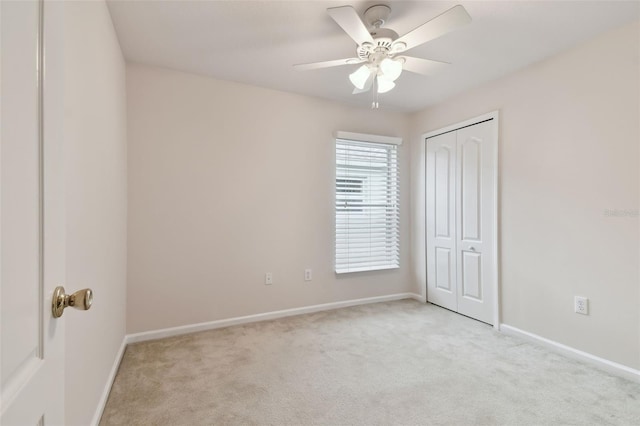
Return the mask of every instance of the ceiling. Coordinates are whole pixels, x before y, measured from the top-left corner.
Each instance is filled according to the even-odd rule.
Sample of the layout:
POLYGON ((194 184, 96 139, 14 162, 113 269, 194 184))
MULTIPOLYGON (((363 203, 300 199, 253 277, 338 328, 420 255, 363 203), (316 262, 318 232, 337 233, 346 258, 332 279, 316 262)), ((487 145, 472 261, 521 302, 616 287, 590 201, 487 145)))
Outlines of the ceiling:
POLYGON ((379 96, 380 107, 407 112, 420 110, 482 83, 493 80, 640 17, 640 2, 598 1, 416 1, 265 1, 175 1, 109 0, 108 5, 126 61, 159 66, 269 88, 329 99, 351 105, 369 107, 372 93, 353 95, 348 76, 358 65, 352 65, 309 71, 294 71, 293 64, 354 57, 356 45, 326 13, 326 8, 351 4, 361 14, 372 4, 388 4, 393 9, 386 25, 402 35, 457 4, 463 4, 473 21, 465 27, 409 51, 408 55, 452 63, 444 71, 429 77, 404 72, 391 92, 379 96))

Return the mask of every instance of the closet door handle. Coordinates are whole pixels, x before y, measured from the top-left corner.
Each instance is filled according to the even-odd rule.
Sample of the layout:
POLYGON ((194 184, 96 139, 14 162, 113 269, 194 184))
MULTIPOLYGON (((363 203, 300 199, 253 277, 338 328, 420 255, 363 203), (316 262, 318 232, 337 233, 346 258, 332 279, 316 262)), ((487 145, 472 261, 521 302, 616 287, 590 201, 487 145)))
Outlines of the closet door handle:
POLYGON ((471 246, 469 249, 470 251, 475 252, 476 251, 475 247, 471 246))

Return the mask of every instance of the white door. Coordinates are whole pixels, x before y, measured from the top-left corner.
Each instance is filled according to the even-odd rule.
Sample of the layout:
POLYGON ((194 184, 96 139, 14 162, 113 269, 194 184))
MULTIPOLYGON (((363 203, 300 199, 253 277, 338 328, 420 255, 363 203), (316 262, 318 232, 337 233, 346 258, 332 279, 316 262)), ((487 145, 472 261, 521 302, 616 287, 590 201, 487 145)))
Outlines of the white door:
POLYGON ((493 120, 460 129, 456 132, 457 146, 457 197, 456 221, 457 225, 458 312, 493 325, 494 305, 494 266, 494 234, 493 227, 495 198, 494 177, 495 173, 493 120))
POLYGON ((426 207, 427 233, 427 297, 430 302, 490 324, 494 322, 496 305, 495 300, 496 273, 495 262, 495 242, 496 158, 497 139, 495 129, 495 119, 453 130, 427 139, 426 177, 427 181, 426 207))
POLYGON ((456 244, 457 240, 456 231, 456 132, 449 132, 427 140, 426 159, 427 186, 426 201, 428 207, 426 211, 427 247, 427 265, 428 301, 451 310, 457 311, 457 262, 456 244))
POLYGON ((0 1, 1 66, 0 71, 0 247, 1 358, 0 362, 1 400, 0 424, 5 425, 25 425, 62 424, 64 419, 64 328, 61 320, 52 318, 51 300, 53 289, 64 282, 64 201, 62 163, 62 24, 61 3, 26 1, 0 1))

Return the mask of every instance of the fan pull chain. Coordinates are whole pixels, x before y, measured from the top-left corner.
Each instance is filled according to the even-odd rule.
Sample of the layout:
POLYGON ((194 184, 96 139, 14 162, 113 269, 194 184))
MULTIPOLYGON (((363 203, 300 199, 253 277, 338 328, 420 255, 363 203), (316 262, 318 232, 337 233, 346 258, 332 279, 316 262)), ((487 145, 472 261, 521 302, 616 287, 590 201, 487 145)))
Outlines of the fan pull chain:
POLYGON ((377 79, 374 79, 374 83, 372 89, 372 102, 371 109, 377 109, 379 108, 378 97, 378 88, 377 79))

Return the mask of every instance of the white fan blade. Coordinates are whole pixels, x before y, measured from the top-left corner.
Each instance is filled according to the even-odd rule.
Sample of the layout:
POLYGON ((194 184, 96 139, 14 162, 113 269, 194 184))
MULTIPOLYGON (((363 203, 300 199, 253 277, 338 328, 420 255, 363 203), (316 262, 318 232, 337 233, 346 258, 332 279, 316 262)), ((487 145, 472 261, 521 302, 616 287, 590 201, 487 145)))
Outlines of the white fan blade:
POLYGON ((366 27, 353 7, 349 6, 344 6, 340 7, 328 8, 327 12, 342 29, 359 45, 361 45, 365 42, 374 43, 373 39, 366 27))
POLYGON ((303 64, 298 64, 294 65, 294 69, 301 71, 318 69, 344 65, 359 64, 365 61, 358 58, 347 58, 345 59, 341 59, 328 61, 318 62, 303 64))
POLYGON ((457 5, 429 21, 425 23, 394 41, 394 45, 401 46, 400 43, 404 44, 402 51, 408 50, 432 40, 471 22, 471 18, 463 6, 457 5))
POLYGON ((415 73, 425 75, 430 75, 435 73, 441 70, 446 67, 449 63, 430 60, 413 57, 403 56, 404 61, 403 66, 403 70, 409 71, 415 73))
POLYGON ((374 79, 375 81, 376 72, 377 71, 373 70, 372 71, 364 85, 362 89, 358 89, 357 86, 352 93, 353 94, 358 94, 362 93, 367 92, 370 90, 373 85, 374 79))

